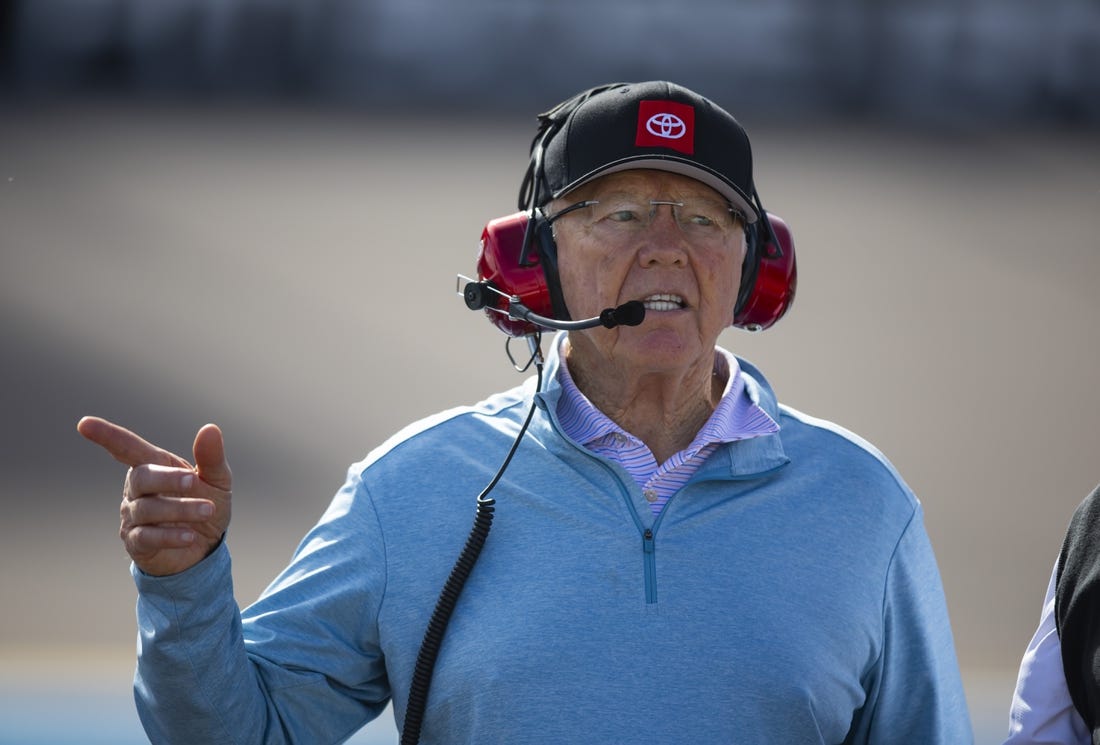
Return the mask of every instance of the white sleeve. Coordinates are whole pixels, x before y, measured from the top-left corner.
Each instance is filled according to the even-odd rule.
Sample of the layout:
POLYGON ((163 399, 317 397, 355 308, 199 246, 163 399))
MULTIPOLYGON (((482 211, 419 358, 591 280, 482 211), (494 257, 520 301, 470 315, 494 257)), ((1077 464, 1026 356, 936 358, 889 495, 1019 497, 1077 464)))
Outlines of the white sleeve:
POLYGON ((1055 615, 1055 586, 1058 567, 1056 563, 1050 579, 1039 625, 1022 658, 1010 712, 1009 736, 1003 745, 1090 745, 1092 740, 1086 725, 1072 703, 1063 671, 1060 641, 1057 633, 1055 615))

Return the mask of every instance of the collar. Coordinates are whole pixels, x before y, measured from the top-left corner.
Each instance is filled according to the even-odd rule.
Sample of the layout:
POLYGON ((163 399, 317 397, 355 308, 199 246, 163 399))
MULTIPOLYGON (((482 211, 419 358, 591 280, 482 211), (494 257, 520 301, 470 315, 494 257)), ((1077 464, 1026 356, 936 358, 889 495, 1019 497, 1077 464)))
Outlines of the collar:
MULTIPOLYGON (((726 479, 747 479, 765 476, 790 463, 782 444, 782 424, 777 424, 779 431, 725 444, 699 469, 711 478, 726 479)), ((527 395, 535 395, 535 402, 546 415, 541 424, 533 424, 533 429, 538 430, 545 426, 574 447, 585 447, 565 435, 557 416, 557 405, 563 392, 557 375, 562 362, 558 351, 563 337, 568 332, 559 332, 551 343, 544 366, 544 383, 542 391, 534 391, 535 377, 530 378, 526 387, 527 395)), ((759 370, 744 358, 735 357, 744 382, 744 395, 777 423, 781 422, 780 407, 770 385, 759 370)))
MULTIPOLYGON (((726 384, 721 399, 686 451, 695 452, 712 443, 728 443, 777 432, 779 428, 774 419, 746 394, 746 381, 736 357, 722 348, 715 348, 713 374, 725 376, 726 384)), ((556 412, 563 432, 577 442, 587 447, 596 441, 609 437, 632 437, 601 411, 578 389, 569 372, 567 362, 560 355, 560 347, 563 340, 559 337, 555 342, 555 349, 559 355, 559 366, 555 377, 562 391, 556 405, 556 412)))

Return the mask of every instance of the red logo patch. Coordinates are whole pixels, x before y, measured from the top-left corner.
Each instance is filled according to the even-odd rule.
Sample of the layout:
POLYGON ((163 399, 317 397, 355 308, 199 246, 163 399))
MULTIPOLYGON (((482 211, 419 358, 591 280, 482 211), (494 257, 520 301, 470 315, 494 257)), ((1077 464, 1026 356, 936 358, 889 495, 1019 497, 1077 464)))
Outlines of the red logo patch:
POLYGON ((635 145, 639 147, 660 147, 669 148, 691 156, 694 151, 694 106, 671 101, 653 100, 644 100, 639 102, 639 110, 635 145))

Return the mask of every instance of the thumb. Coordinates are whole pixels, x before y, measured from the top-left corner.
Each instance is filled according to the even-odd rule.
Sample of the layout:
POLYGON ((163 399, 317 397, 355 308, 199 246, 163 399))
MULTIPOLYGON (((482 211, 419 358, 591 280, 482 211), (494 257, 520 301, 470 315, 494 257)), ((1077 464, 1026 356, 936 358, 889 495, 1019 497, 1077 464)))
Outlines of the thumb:
POLYGON ((207 424, 198 431, 194 442, 193 451, 195 462, 200 479, 209 484, 225 491, 231 491, 232 479, 231 471, 226 459, 223 436, 220 428, 213 424, 207 424))

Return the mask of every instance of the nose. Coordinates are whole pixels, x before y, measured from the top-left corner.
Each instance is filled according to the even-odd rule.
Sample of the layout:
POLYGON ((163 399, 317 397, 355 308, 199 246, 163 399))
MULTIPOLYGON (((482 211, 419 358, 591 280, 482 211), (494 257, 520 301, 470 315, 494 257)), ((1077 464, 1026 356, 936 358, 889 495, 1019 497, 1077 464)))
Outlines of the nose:
POLYGON ((676 202, 653 201, 647 229, 642 232, 638 258, 643 267, 664 264, 679 266, 686 264, 688 241, 680 225, 676 211, 680 204, 676 202), (668 210, 660 209, 666 205, 668 210))

